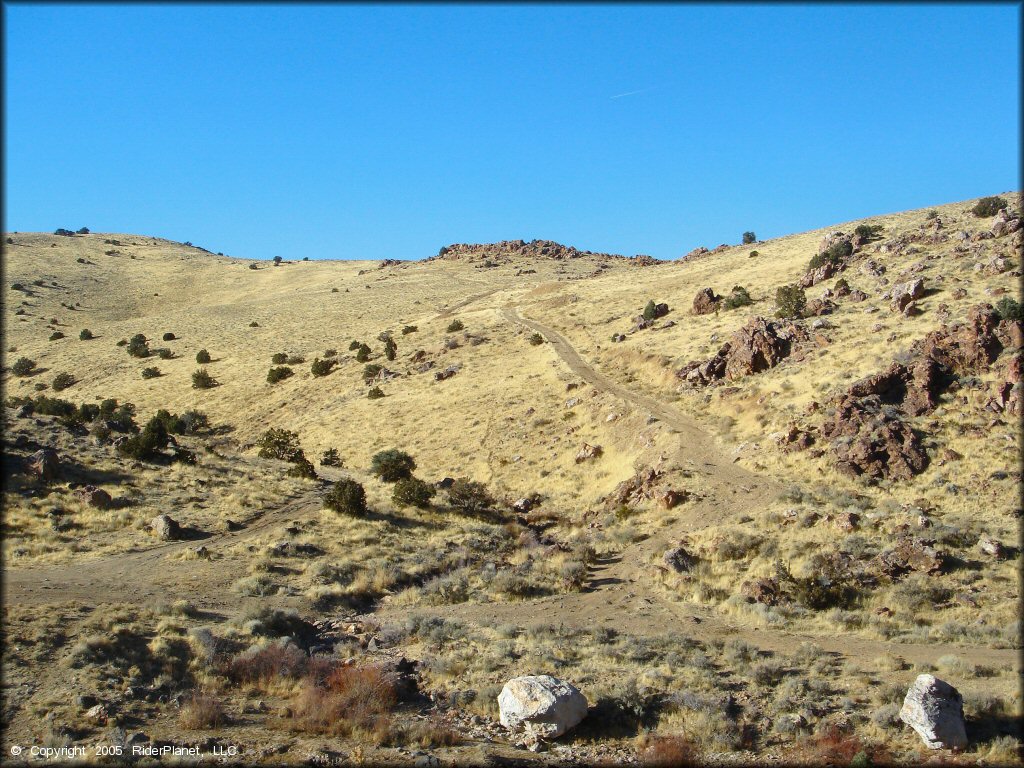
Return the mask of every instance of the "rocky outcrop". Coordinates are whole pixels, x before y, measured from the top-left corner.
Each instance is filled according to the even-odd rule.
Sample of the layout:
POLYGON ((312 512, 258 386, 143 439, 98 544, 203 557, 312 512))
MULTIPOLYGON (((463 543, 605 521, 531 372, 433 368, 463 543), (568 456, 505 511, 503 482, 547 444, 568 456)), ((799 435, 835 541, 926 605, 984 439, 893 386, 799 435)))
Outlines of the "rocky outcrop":
POLYGON ((1000 210, 996 217, 991 229, 991 233, 993 237, 1001 237, 1020 231, 1022 226, 1020 217, 1015 213, 1005 208, 1000 210))
POLYGON ((785 323, 755 317, 733 334, 730 340, 730 350, 725 370, 725 377, 730 380, 767 370, 774 367, 791 353, 793 344, 797 341, 806 340, 807 335, 804 329, 791 323, 785 323))
POLYGON ((714 313, 719 307, 722 297, 716 295, 712 289, 708 287, 700 290, 694 297, 692 307, 692 314, 697 315, 704 315, 714 313))
POLYGON ((710 253, 711 251, 707 248, 703 246, 698 247, 693 249, 684 256, 683 258, 688 260, 696 258, 710 253))
POLYGON ((923 471, 928 466, 928 458, 919 435, 904 420, 884 409, 878 394, 861 397, 847 395, 840 400, 831 416, 821 427, 821 435, 831 442, 831 449, 837 461, 836 467, 840 472, 853 476, 864 476, 876 480, 884 478, 909 479, 923 471))
POLYGON ((770 320, 756 316, 731 336, 729 342, 722 346, 716 355, 708 360, 690 362, 677 372, 677 377, 694 386, 703 386, 723 378, 731 380, 773 368, 791 354, 795 344, 809 340, 809 335, 803 327, 790 322, 770 320))
POLYGON ((501 724, 511 731, 523 733, 528 739, 537 740, 557 738, 578 725, 587 715, 588 702, 581 692, 569 683, 548 675, 518 677, 508 681, 504 686, 498 697, 501 724))
POLYGON ((813 269, 811 269, 803 276, 799 282, 800 286, 804 288, 808 288, 833 277, 846 268, 845 263, 829 261, 813 269))
MULTIPOLYGON (((626 256, 584 251, 552 241, 536 239, 528 242, 523 240, 502 241, 488 244, 452 244, 441 248, 437 256, 431 257, 427 262, 435 259, 476 261, 493 260, 507 260, 513 257, 526 257, 550 259, 560 261, 585 257, 595 257, 603 259, 616 259, 627 260, 626 256)), ((637 263, 658 263, 650 257, 637 257, 637 263)))
MULTIPOLYGON (((893 362, 886 371, 859 380, 834 401, 836 409, 821 427, 821 435, 831 441, 831 449, 837 460, 837 469, 845 473, 878 479, 887 477, 906 479, 923 471, 928 461, 919 437, 904 419, 928 413, 937 406, 939 396, 957 376, 978 374, 987 371, 1003 349, 1021 337, 1020 322, 1000 321, 992 305, 982 304, 970 309, 965 323, 943 326, 912 345, 905 363, 893 362)), ((1007 366, 1007 381, 1000 385, 987 407, 995 411, 1019 412, 1021 405, 1020 364, 1016 359, 1007 366)))
POLYGON ((689 499, 689 492, 680 489, 668 487, 664 482, 664 473, 648 467, 639 470, 630 478, 619 483, 611 493, 604 497, 603 501, 609 509, 615 509, 623 505, 632 506, 654 500, 665 509, 671 509, 689 499))
POLYGON ((923 674, 918 676, 907 692, 900 714, 900 719, 914 729, 929 749, 962 749, 968 745, 963 712, 963 700, 961 694, 950 684, 929 674, 923 674))
POLYGON ((913 536, 900 535, 892 546, 879 554, 875 559, 876 571, 892 580, 912 571, 929 574, 940 573, 945 563, 945 555, 936 550, 930 542, 913 536))

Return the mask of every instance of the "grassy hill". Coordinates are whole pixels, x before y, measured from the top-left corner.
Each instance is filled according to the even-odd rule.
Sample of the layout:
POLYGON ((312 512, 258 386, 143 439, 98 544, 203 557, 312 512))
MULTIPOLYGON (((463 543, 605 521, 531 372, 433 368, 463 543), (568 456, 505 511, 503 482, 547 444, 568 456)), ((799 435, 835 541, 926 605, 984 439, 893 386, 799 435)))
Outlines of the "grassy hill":
POLYGON ((497 724, 497 690, 515 674, 553 673, 576 684, 597 709, 540 762, 591 762, 599 756, 655 758, 676 748, 740 759, 829 759, 841 747, 912 762, 925 755, 918 738, 895 717, 907 686, 920 671, 935 671, 965 693, 972 745, 965 759, 1016 759, 1011 717, 1019 714, 1019 383, 1012 387, 1021 336, 1008 298, 1019 299, 1021 230, 1006 232, 1022 207, 1020 193, 1002 193, 1012 215, 976 216, 975 200, 878 217, 665 262, 577 251, 545 241, 449 246, 438 257, 418 262, 333 261, 253 262, 141 235, 7 233, 4 247, 5 573, 5 708, 10 742, 95 743, 117 725, 181 744, 215 732, 249 746, 252 760, 295 762, 336 747, 346 756, 412 763, 419 748, 462 763, 523 757, 497 724), (97 405, 110 398, 134 404, 139 428, 158 413, 201 411, 209 425, 173 437, 196 461, 129 457, 91 415, 68 427, 38 397, 97 405), (361 704, 369 715, 317 720, 342 693, 311 684, 313 647, 365 670, 394 670, 402 655, 417 662, 418 685, 433 697, 361 704), (835 436, 836 410, 895 362, 909 369, 932 359, 926 409, 899 405, 918 380, 883 386, 871 427, 835 436), (437 493, 426 509, 400 505, 371 469, 375 453, 404 450, 437 493), (828 277, 805 288, 806 317, 777 319, 777 290, 798 284, 837 231, 853 238, 828 277), (258 456, 258 440, 271 428, 293 431, 319 478, 289 476, 290 463, 258 456), (324 495, 343 478, 364 486, 369 512, 353 518, 325 507, 324 495), (292 636, 306 662, 252 677, 246 659, 288 653, 279 638, 292 636), (728 341, 729 374, 706 383, 687 378, 688 364, 712 360, 728 341), (755 322, 793 338, 739 360, 755 322), (46 483, 26 467, 43 447, 56 448, 61 469, 46 483), (472 509, 442 479, 478 482, 489 497, 472 509), (880 433, 899 435, 916 468, 901 475, 880 433), (726 296, 750 296, 694 315, 694 297, 705 288, 726 296), (167 513, 186 530, 177 541, 159 542, 150 521, 167 513), (846 460, 867 444, 884 454, 881 471, 846 460), (921 280, 909 310, 894 308, 893 289, 921 280), (981 343, 961 329, 982 310, 992 320, 981 343), (168 691, 163 701, 122 695, 123 685, 168 691), (991 358, 968 368, 957 355, 980 344, 991 358), (84 486, 108 492, 111 504, 90 502, 84 486), (128 354, 135 335, 145 336, 149 355, 128 354), (207 370, 216 385, 193 388, 198 369, 207 370), (267 372, 283 365, 293 374, 271 384, 267 372), (104 715, 87 716, 84 701, 105 705, 104 715), (939 365, 923 349, 954 351, 939 365), (314 361, 333 361, 326 375, 313 375, 314 361), (649 302, 668 305, 640 323, 649 302), (58 391, 53 379, 63 372, 74 382, 58 391), (978 547, 991 539, 1002 545, 997 555, 978 547), (318 461, 335 449, 341 466, 318 461))

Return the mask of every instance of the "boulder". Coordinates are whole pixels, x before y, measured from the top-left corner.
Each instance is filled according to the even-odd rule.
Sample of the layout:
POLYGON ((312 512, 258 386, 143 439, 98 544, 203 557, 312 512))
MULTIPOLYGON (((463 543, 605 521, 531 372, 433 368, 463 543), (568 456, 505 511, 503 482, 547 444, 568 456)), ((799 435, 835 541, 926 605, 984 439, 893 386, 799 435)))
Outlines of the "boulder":
POLYGON ((987 534, 983 534, 979 539, 978 543, 978 547, 981 552, 992 557, 1000 559, 1004 556, 1005 552, 1003 545, 1000 541, 995 539, 987 534))
POLYGON ((722 297, 716 295, 711 288, 702 288, 695 296, 693 300, 692 313, 696 315, 704 315, 714 313, 718 308, 722 297))
POLYGON ((662 562, 665 567, 673 572, 680 573, 688 571, 693 568, 696 562, 696 557, 689 552, 684 546, 680 545, 667 550, 662 557, 662 562))
POLYGON ((659 505, 666 510, 670 510, 677 506, 681 503, 686 500, 688 494, 684 491, 680 491, 672 489, 662 489, 654 495, 659 505))
POLYGON ((809 270, 799 281, 800 287, 807 288, 829 279, 845 269, 845 264, 841 262, 833 262, 829 261, 816 268, 809 270))
POLYGON ((914 536, 900 535, 893 546, 879 554, 875 559, 877 569, 890 578, 896 578, 910 571, 915 571, 925 573, 938 573, 944 565, 945 557, 926 541, 914 536))
POLYGON ((57 452, 52 448, 44 448, 30 455, 27 460, 27 471, 45 483, 50 482, 56 479, 60 473, 60 461, 57 452))
POLYGON ((891 301, 891 309, 894 311, 903 312, 911 302, 923 297, 925 292, 924 282, 924 278, 916 278, 916 279, 903 283, 895 285, 890 291, 891 301))
POLYGON ((161 514, 151 521, 151 528, 161 540, 167 541, 171 541, 179 539, 181 534, 180 526, 177 521, 165 514, 161 514))
POLYGON ((833 313, 837 305, 829 299, 825 298, 823 299, 813 299, 807 302, 804 313, 806 317, 819 316, 833 313))
POLYGON ((596 459, 602 455, 603 451, 602 447, 598 445, 591 445, 587 443, 583 443, 575 458, 575 462, 578 464, 588 460, 596 459))
POLYGON ((684 257, 684 259, 690 259, 694 258, 710 253, 709 249, 703 246, 700 246, 687 253, 684 257))
POLYGON ((846 396, 840 400, 832 416, 824 422, 821 428, 821 435, 831 441, 831 449, 837 460, 836 468, 843 473, 852 476, 863 476, 875 480, 887 478, 908 480, 924 471, 928 464, 928 458, 919 436, 906 422, 884 410, 877 394, 864 397, 846 396))
POLYGON ((741 584, 740 593, 749 602, 755 602, 770 606, 776 605, 783 596, 778 582, 772 578, 759 578, 752 580, 745 581, 741 584))
POLYGON ((518 677, 508 681, 503 688, 498 697, 501 724, 512 732, 523 732, 534 740, 557 738, 579 724, 587 714, 588 702, 581 692, 569 683, 548 675, 518 677))
POLYGON ((98 509, 105 510, 110 508, 113 502, 112 498, 109 493, 90 484, 76 490, 76 495, 82 502, 98 509))
POLYGON ((907 692, 900 714, 900 719, 914 729, 929 749, 962 749, 968 745, 963 712, 963 700, 961 694, 951 685, 929 674, 923 674, 918 676, 907 692))
POLYGON ((725 377, 731 380, 773 368, 791 353, 794 342, 807 339, 806 331, 794 325, 757 317, 753 317, 745 325, 733 334, 729 342, 728 358, 725 368, 725 377))

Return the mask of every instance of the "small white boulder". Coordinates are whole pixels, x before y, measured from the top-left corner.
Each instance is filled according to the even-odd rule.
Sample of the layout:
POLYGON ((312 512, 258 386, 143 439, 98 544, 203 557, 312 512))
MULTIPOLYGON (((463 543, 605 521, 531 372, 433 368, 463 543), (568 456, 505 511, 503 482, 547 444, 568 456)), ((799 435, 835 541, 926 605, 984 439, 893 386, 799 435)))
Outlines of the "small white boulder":
POLYGON ((961 749, 968 745, 965 727, 962 696, 953 686, 929 674, 921 674, 910 687, 900 713, 900 719, 914 729, 929 749, 961 749))
POLYGON ((551 739, 560 736, 580 723, 587 714, 588 702, 584 695, 571 684, 548 675, 518 677, 508 681, 498 696, 501 724, 513 731, 524 731, 529 739, 551 739))

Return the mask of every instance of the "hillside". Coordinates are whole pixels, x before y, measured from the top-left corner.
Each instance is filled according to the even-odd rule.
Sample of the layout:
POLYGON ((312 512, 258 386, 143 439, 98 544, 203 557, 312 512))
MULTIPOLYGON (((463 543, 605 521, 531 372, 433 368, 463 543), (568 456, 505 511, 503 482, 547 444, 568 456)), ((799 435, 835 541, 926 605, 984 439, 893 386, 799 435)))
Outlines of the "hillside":
POLYGON ((842 748, 913 763, 931 754, 896 716, 908 686, 921 672, 934 672, 964 693, 970 743, 964 762, 1017 760, 1019 715, 1020 320, 1014 309, 1021 277, 1021 193, 1002 193, 1009 207, 991 216, 971 213, 978 200, 874 217, 749 245, 702 250, 672 262, 589 252, 545 240, 450 245, 424 261, 250 261, 142 235, 6 233, 4 249, 5 524, 5 755, 11 743, 99 744, 118 728, 158 742, 244 744, 252 761, 373 760, 412 764, 426 752, 456 762, 648 760, 686 748, 708 761, 827 760, 842 748), (510 676, 551 673, 578 686, 593 706, 582 726, 534 755, 498 726, 497 693, 510 676), (400 694, 359 720, 325 724, 315 714, 336 705, 308 681, 320 656, 414 680, 422 696, 400 694), (111 409, 97 411, 106 399, 132 403, 139 428, 160 411, 204 414, 153 457, 126 456, 111 409), (371 473, 374 455, 389 448, 408 452, 436 495, 421 508, 393 500, 394 486, 371 473), (258 456, 259 440, 271 428, 293 431, 318 478, 290 476, 294 463, 258 456), (363 485, 369 512, 352 517, 325 507, 325 495, 347 478, 363 485), (778 289, 803 284, 804 308, 778 318, 778 289), (293 653, 303 659, 251 676, 246 659, 293 653), (33 472, 30 457, 47 446, 57 450, 59 469, 33 472), (165 513, 184 530, 162 542, 150 525, 165 513), (95 405, 70 416, 39 395, 95 405), (215 385, 193 388, 196 370, 206 369, 215 385), (282 366, 293 373, 271 384, 267 372, 282 366), (319 461, 332 448, 340 462, 319 461))

